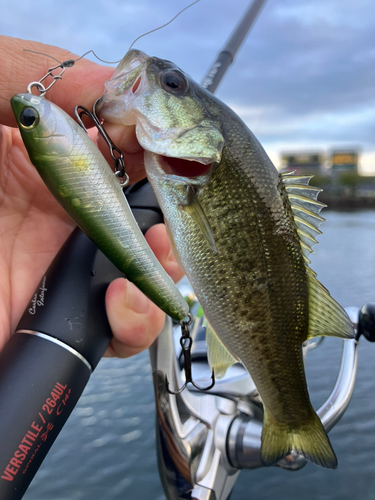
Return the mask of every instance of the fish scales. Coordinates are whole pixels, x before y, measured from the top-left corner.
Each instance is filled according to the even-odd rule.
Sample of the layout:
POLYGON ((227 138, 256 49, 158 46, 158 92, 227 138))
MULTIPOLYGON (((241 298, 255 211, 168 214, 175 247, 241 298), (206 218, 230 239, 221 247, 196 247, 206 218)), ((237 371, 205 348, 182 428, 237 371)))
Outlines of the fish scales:
MULTIPOLYGON (((217 254, 213 253, 202 233, 188 214, 175 204, 161 204, 172 234, 179 234, 174 239, 181 261, 213 330, 222 332, 221 339, 231 353, 243 353, 238 357, 248 368, 265 403, 272 413, 290 423, 290 412, 295 404, 304 406, 309 399, 303 374, 302 343, 306 337, 308 321, 307 286, 306 272, 298 238, 278 191, 278 177, 265 171, 262 161, 253 152, 241 156, 241 161, 234 162, 224 146, 222 161, 211 177, 210 182, 200 189, 198 198, 214 233, 217 254), (282 349, 284 336, 293 329, 293 348, 282 349), (259 190, 254 182, 255 177, 261 186, 259 190), (272 386, 267 384, 269 377, 273 382, 272 386), (269 204, 271 198, 278 200, 269 204), (297 391, 296 380, 300 383, 297 391)), ((228 131, 230 143, 232 134, 235 140, 239 131, 232 128, 228 131)), ((160 181, 160 192, 164 188, 160 181)))
POLYGON ((107 120, 116 123, 135 124, 137 137, 145 152, 146 171, 165 217, 176 253, 203 308, 207 327, 208 359, 219 376, 232 364, 240 360, 251 374, 264 404, 264 420, 262 436, 261 459, 265 465, 272 465, 294 450, 318 465, 328 468, 336 468, 337 460, 321 423, 310 403, 303 366, 302 343, 313 336, 330 335, 353 339, 353 327, 346 313, 330 296, 307 265, 307 256, 319 230, 321 204, 315 200, 320 189, 307 187, 309 178, 301 176, 280 176, 258 141, 236 114, 223 103, 197 84, 172 63, 133 50, 128 52, 116 70, 112 80, 107 83, 101 106, 101 115, 107 120))

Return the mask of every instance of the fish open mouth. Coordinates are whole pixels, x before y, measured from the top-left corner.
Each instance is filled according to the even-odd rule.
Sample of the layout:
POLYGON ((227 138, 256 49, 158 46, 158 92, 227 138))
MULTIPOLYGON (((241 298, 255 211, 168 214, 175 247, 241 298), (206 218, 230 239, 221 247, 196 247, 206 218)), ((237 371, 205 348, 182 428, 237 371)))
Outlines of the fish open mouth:
POLYGON ((210 169, 213 163, 206 165, 199 162, 179 158, 163 156, 159 157, 164 161, 160 162, 161 166, 166 173, 183 177, 194 178, 206 174, 210 169))

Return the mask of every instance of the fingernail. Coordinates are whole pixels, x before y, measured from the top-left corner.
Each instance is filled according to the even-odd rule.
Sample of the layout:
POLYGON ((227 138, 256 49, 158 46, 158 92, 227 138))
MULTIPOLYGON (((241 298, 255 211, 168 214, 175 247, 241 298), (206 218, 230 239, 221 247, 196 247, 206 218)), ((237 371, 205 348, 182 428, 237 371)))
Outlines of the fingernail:
POLYGON ((147 312, 149 308, 150 303, 147 297, 132 283, 128 282, 127 284, 125 301, 125 306, 133 310, 134 312, 142 314, 147 312))

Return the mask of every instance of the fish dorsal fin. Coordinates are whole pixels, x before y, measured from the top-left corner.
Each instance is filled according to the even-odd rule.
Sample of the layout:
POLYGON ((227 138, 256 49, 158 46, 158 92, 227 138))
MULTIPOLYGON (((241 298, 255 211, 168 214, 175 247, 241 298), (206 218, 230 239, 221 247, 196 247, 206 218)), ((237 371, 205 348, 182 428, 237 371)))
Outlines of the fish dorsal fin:
POLYGON ((294 175, 293 172, 281 173, 281 178, 283 183, 293 212, 294 220, 301 244, 301 247, 306 263, 310 263, 308 257, 312 251, 312 246, 317 243, 315 236, 320 233, 319 226, 325 219, 320 216, 320 212, 326 205, 316 200, 322 189, 307 185, 313 176, 294 175))
POLYGON ((190 215, 202 233, 204 235, 212 250, 216 255, 217 251, 214 238, 213 231, 205 213, 194 190, 189 186, 188 199, 188 203, 182 206, 183 210, 190 215))
POLYGON ((214 369, 215 377, 218 379, 222 378, 225 374, 227 369, 234 364, 238 362, 226 348, 217 335, 205 317, 203 324, 206 328, 206 334, 207 352, 208 362, 211 369, 214 369))
POLYGON ((331 297, 328 291, 316 278, 316 273, 309 268, 310 261, 308 257, 312 250, 312 246, 317 243, 315 236, 322 233, 318 228, 325 219, 320 216, 320 212, 326 205, 317 201, 317 195, 323 190, 308 185, 310 180, 313 176, 294 175, 292 171, 281 175, 294 217, 296 227, 305 263, 308 281, 309 293, 309 319, 308 338, 320 336, 334 336, 344 338, 354 338, 354 331, 352 323, 344 309, 331 297))
POLYGON ((349 339, 355 337, 355 334, 352 322, 345 311, 330 295, 329 291, 317 280, 314 272, 307 267, 307 271, 309 291, 309 318, 308 339, 321 336, 332 336, 349 339))

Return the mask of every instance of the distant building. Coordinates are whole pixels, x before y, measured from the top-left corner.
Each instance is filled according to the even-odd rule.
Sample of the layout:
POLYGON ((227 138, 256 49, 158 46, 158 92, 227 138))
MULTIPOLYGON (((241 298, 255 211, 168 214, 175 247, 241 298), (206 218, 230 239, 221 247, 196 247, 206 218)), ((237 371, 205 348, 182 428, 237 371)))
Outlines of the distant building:
POLYGON ((292 171, 294 170, 296 174, 305 174, 303 173, 312 174, 318 174, 323 167, 325 161, 325 157, 324 153, 320 152, 299 152, 297 153, 282 153, 281 158, 282 167, 282 171, 292 171))
POLYGON ((352 150, 335 150, 331 151, 330 158, 331 167, 332 171, 353 171, 358 172, 359 151, 354 149, 352 150))

